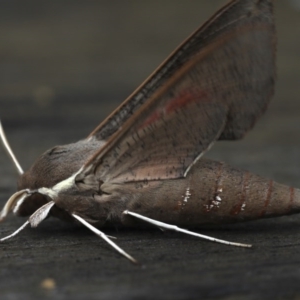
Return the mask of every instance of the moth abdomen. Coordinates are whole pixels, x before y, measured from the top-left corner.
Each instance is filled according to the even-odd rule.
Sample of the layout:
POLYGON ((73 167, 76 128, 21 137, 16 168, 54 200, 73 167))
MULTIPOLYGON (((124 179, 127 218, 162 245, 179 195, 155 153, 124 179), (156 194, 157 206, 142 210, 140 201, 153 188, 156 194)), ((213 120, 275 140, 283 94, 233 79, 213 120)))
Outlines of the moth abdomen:
POLYGON ((198 227, 205 224, 220 224, 247 221, 263 218, 279 216, 300 212, 300 190, 261 177, 246 171, 235 169, 223 163, 205 159, 200 159, 192 168, 185 178, 174 180, 152 181, 150 185, 144 187, 145 193, 141 193, 139 197, 135 197, 134 201, 129 202, 128 209, 161 221, 168 223, 186 227, 198 227))
POLYGON ((198 191, 200 195, 202 188, 203 197, 202 195, 203 202, 204 214, 210 216, 204 218, 216 223, 232 222, 252 220, 262 218, 280 216, 288 214, 297 213, 300 211, 300 190, 278 183, 272 180, 266 179, 246 171, 236 169, 222 163, 208 160, 202 160, 198 163, 198 167, 191 175, 193 179, 199 182, 198 191), (205 178, 205 184, 201 184, 201 179, 205 178))

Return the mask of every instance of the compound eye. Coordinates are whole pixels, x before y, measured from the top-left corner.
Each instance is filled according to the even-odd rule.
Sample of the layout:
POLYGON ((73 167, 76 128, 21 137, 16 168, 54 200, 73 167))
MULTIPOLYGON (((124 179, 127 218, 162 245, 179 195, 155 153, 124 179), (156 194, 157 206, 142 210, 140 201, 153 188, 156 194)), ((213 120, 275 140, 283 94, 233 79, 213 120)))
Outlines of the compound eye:
POLYGON ((24 217, 32 214, 38 209, 48 202, 47 197, 43 195, 38 193, 34 193, 25 199, 18 208, 18 209, 15 213, 16 215, 24 217))
POLYGON ((59 155, 69 152, 66 149, 66 148, 59 146, 55 146, 55 147, 49 150, 48 155, 51 156, 55 155, 59 155))

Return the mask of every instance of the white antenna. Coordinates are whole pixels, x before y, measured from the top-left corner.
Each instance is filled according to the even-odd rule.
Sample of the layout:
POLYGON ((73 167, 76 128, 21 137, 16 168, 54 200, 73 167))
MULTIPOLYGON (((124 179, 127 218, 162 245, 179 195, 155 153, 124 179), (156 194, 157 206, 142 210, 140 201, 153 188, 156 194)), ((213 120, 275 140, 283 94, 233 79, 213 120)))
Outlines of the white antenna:
POLYGON ((0 138, 2 142, 4 147, 13 163, 16 168, 19 175, 22 175, 24 172, 22 168, 16 158, 10 146, 6 137, 0 119, 0 138))

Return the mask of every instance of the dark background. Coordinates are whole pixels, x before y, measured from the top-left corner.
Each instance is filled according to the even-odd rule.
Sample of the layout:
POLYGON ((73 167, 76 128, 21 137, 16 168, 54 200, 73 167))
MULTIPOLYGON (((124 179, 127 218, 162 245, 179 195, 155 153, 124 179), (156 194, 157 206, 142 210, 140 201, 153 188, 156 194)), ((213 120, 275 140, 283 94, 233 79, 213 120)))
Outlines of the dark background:
MULTIPOLYGON (((22 166, 27 169, 39 154, 54 145, 72 142, 84 137, 114 108, 134 90, 175 47, 226 1, 187 0, 99 1, 41 1, 1 0, 0 15, 0 116, 11 144, 22 166)), ((158 230, 139 231, 125 230, 107 232, 118 237, 118 244, 144 264, 141 268, 133 266, 85 228, 48 219, 36 229, 27 229, 13 239, 0 245, 0 299, 38 299, 42 297, 60 299, 278 299, 300 299, 300 217, 292 216, 221 227, 217 229, 202 229, 202 233, 234 241, 253 243, 255 247, 251 251, 207 242, 169 232, 163 233, 158 230), (47 290, 40 285, 46 277, 55 280, 55 288, 47 290)), ((300 186, 300 142, 299 138, 300 120, 300 1, 279 1, 275 3, 278 34, 278 79, 275 97, 267 113, 243 141, 217 143, 208 156, 290 185, 300 186)), ((4 151, 0 149, 0 200, 2 205, 15 190, 17 176, 4 151)), ((0 235, 5 237, 25 221, 11 217, 0 226, 0 235)))

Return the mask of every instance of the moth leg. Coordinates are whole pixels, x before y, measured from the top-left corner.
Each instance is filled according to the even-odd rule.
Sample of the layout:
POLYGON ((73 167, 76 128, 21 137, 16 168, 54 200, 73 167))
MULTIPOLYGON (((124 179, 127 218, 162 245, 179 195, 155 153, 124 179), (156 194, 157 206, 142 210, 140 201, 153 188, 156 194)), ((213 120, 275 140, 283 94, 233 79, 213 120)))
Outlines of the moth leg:
POLYGON ((50 210, 55 203, 53 202, 55 201, 51 201, 47 203, 34 212, 24 224, 18 229, 10 235, 0 239, 0 242, 11 238, 18 234, 21 231, 29 224, 32 226, 30 227, 37 227, 48 215, 50 210))
POLYGON ((124 256, 132 262, 136 264, 138 263, 134 258, 127 253, 116 244, 108 238, 108 236, 87 222, 82 218, 75 214, 72 214, 72 216, 85 226, 92 231, 101 238, 103 239, 110 245, 118 252, 122 255, 124 256))
POLYGON ((48 215, 51 209, 54 205, 55 203, 54 201, 50 201, 42 206, 37 210, 29 217, 29 221, 31 225, 31 227, 37 227, 48 215))
POLYGON ((0 242, 2 242, 13 237, 19 233, 21 231, 29 224, 31 223, 27 220, 21 227, 11 234, 10 235, 0 239, 0 242))
POLYGON ((161 229, 171 230, 194 236, 214 242, 220 243, 233 246, 244 247, 249 248, 253 246, 249 244, 247 244, 237 243, 219 239, 204 235, 187 230, 178 227, 174 225, 172 225, 158 221, 130 211, 126 210, 122 213, 124 214, 132 216, 136 218, 152 224, 159 227, 161 229))

